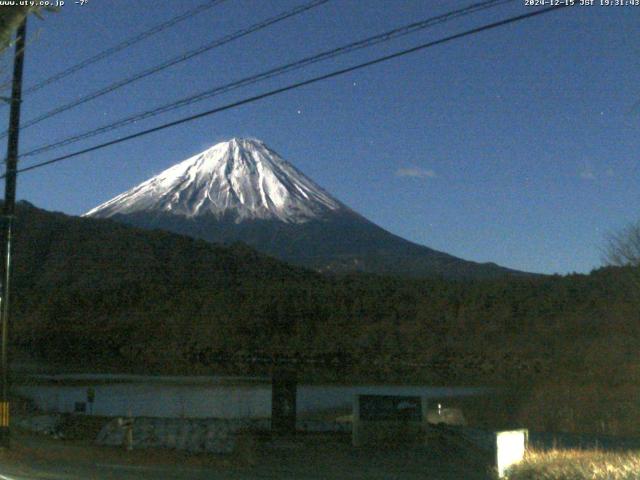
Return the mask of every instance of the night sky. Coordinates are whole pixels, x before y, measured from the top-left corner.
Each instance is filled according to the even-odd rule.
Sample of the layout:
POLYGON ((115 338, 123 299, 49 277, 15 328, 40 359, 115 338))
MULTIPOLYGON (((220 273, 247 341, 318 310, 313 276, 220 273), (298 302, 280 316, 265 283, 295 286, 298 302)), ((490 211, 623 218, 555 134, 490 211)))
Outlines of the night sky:
MULTIPOLYGON (((186 158, 232 136, 259 138, 340 200, 389 231, 413 241, 472 261, 492 261, 511 268, 544 273, 587 272, 600 266, 605 235, 637 219, 640 200, 640 41, 640 6, 597 6, 568 8, 455 41, 378 65, 24 174, 18 177, 18 197, 46 209, 78 215, 186 158)), ((333 0, 328 3, 185 62, 22 131, 20 148, 22 152, 169 102, 331 48, 473 3, 467 1, 333 0)), ((90 0, 83 7, 68 0, 60 12, 30 18, 25 70, 25 88, 197 5, 205 0, 90 0)), ((230 0, 23 99, 23 121, 222 36, 306 2, 302 0, 230 0)), ((517 1, 248 87, 58 150, 22 160, 21 167, 323 73, 538 8, 517 1)), ((12 53, 7 50, 2 61, 4 78, 9 75, 12 53)))

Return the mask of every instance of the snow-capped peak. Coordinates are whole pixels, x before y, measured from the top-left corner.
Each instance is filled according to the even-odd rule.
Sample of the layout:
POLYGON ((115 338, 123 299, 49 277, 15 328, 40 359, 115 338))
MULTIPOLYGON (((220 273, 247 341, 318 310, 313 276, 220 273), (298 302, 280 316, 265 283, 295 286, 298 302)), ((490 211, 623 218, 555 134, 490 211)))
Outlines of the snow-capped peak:
POLYGON ((302 223, 321 216, 330 211, 346 208, 339 202, 259 140, 234 138, 228 141, 219 143, 207 150, 177 164, 126 192, 87 212, 84 216, 108 217, 139 212, 163 212, 188 217, 210 214, 219 217, 232 215, 237 223, 249 219, 271 219, 294 223, 302 223))

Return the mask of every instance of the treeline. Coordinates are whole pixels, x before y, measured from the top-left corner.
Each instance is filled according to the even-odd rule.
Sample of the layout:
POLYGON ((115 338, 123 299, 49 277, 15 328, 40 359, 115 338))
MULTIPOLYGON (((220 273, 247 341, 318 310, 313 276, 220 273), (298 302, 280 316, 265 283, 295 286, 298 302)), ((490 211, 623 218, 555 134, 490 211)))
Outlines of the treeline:
POLYGON ((296 359, 301 375, 308 379, 404 381, 525 386, 531 397, 548 393, 549 385, 563 385, 562 398, 571 398, 571 388, 586 392, 595 384, 608 394, 640 384, 640 365, 636 348, 640 340, 640 275, 634 269, 606 268, 587 275, 537 276, 477 281, 453 281, 436 278, 417 280, 368 275, 328 277, 273 260, 239 244, 223 247, 160 231, 148 232, 108 221, 72 217, 46 212, 22 203, 17 216, 14 269, 14 320, 11 337, 15 346, 45 361, 84 366, 87 370, 104 369, 173 373, 254 373, 268 371, 273 363, 264 359, 296 359), (326 360, 314 363, 307 360, 314 357, 326 360))

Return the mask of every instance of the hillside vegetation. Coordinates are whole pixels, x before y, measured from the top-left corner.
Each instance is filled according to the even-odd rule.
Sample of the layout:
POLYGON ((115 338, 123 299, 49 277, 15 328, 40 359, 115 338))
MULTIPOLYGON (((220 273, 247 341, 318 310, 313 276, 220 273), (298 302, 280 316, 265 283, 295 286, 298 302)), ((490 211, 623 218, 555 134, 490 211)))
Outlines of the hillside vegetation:
POLYGON ((12 339, 15 346, 46 361, 83 366, 88 370, 104 369, 175 373, 263 373, 271 368, 268 363, 236 361, 253 357, 321 358, 320 365, 300 362, 300 375, 308 380, 430 382, 440 384, 470 384, 501 385, 516 391, 512 402, 501 405, 507 423, 522 422, 530 428, 613 433, 637 432, 639 414, 635 393, 640 385, 640 365, 637 352, 640 336, 640 306, 636 269, 606 268, 587 275, 524 277, 477 281, 414 280, 368 275, 329 277, 273 260, 239 244, 228 248, 169 233, 136 229, 107 220, 85 219, 47 212, 21 203, 16 227, 12 339))
POLYGON ((529 451, 523 462, 511 468, 508 474, 508 480, 637 480, 640 476, 640 452, 629 452, 619 453, 596 451, 564 450, 556 450, 548 452, 529 451))

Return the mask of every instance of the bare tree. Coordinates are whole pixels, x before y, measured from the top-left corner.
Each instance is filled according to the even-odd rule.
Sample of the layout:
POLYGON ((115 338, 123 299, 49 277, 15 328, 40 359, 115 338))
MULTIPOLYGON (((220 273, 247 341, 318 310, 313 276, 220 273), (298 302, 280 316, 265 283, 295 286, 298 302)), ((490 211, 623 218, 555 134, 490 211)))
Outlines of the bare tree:
POLYGON ((603 250, 603 260, 605 264, 615 266, 640 266, 640 221, 627 226, 620 231, 608 235, 603 250))
MULTIPOLYGON (((13 35, 26 16, 33 14, 42 19, 43 17, 43 12, 55 12, 59 11, 59 7, 47 6, 0 6, 0 102, 8 102, 9 98, 4 96, 4 92, 10 89, 12 84, 11 67, 13 61, 11 57, 5 54, 7 49, 13 45, 13 35)), ((31 35, 33 41, 34 34, 31 35)))
POLYGON ((0 54, 6 49, 12 45, 12 36, 26 16, 32 13, 42 19, 43 17, 43 12, 58 12, 60 7, 48 6, 0 6, 0 54))
POLYGON ((15 31, 32 8, 27 6, 5 6, 0 9, 0 53, 11 44, 13 33, 15 31))

